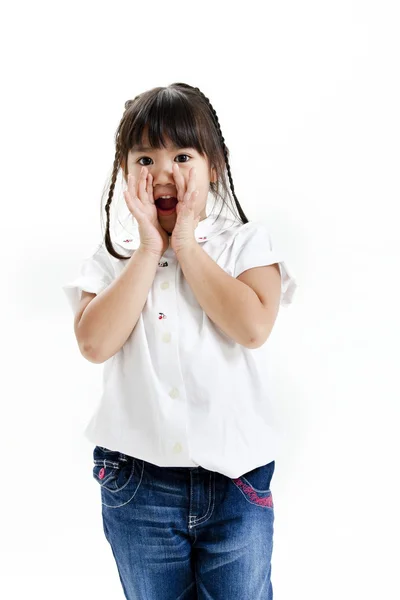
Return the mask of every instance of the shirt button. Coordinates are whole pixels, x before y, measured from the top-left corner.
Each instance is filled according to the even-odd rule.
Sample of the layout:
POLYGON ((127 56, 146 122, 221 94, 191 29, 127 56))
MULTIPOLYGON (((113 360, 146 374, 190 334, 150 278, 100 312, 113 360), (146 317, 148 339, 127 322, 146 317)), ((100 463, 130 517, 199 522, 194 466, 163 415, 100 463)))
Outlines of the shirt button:
POLYGON ((161 289, 167 289, 169 287, 169 283, 168 281, 164 281, 161 285, 161 289))
POLYGON ((167 332, 163 334, 162 339, 163 341, 167 343, 170 342, 171 338, 171 334, 168 332, 167 332))
POLYGON ((172 388, 169 393, 169 394, 171 398, 175 398, 179 397, 179 390, 175 388, 172 388))
POLYGON ((178 442, 174 445, 173 450, 173 452, 176 453, 180 453, 182 451, 182 447, 180 443, 178 442))

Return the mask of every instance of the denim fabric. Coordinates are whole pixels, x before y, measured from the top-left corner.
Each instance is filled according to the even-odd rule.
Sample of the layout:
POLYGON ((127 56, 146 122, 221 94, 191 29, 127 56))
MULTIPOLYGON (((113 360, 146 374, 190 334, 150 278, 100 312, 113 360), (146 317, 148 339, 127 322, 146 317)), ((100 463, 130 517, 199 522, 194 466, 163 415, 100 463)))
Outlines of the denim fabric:
POLYGON ((235 479, 200 467, 161 467, 107 448, 95 446, 93 453, 93 476, 100 486, 104 534, 111 547, 126 599, 134 600, 272 600, 271 565, 274 524, 274 507, 270 486, 275 467, 275 461, 256 468, 235 479))

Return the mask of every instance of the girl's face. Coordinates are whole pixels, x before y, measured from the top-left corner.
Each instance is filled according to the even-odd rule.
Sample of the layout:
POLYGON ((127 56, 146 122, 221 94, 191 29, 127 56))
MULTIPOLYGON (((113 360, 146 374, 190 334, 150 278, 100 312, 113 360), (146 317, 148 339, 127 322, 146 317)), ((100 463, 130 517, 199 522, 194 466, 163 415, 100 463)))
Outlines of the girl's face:
MULTIPOLYGON (((156 198, 159 191, 163 195, 171 195, 177 197, 177 187, 173 172, 173 164, 178 163, 180 172, 184 179, 185 190, 188 185, 190 168, 195 167, 196 171, 196 188, 199 192, 194 205, 194 218, 200 215, 200 221, 207 217, 205 209, 206 207, 210 181, 216 182, 216 171, 209 166, 207 159, 202 156, 193 148, 177 148, 173 146, 170 140, 165 140, 169 147, 158 149, 150 149, 145 138, 143 148, 129 151, 128 158, 128 173, 134 175, 138 182, 142 166, 146 166, 153 177, 153 193, 156 198)), ((161 226, 168 232, 173 232, 177 216, 175 211, 169 215, 162 215, 158 210, 158 218, 161 226)))

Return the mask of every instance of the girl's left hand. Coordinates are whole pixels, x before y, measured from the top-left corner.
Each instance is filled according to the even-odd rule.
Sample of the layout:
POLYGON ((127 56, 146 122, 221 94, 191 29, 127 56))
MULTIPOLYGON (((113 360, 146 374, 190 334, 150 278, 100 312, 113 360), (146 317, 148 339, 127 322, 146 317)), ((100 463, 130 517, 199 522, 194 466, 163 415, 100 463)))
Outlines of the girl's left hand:
POLYGON ((173 175, 176 183, 178 203, 176 207, 177 217, 175 225, 170 240, 171 247, 176 252, 187 246, 196 242, 194 232, 200 220, 200 215, 195 218, 194 205, 199 193, 196 189, 196 175, 194 167, 190 169, 189 176, 189 181, 186 189, 184 177, 180 172, 178 164, 176 162, 173 167, 173 175))

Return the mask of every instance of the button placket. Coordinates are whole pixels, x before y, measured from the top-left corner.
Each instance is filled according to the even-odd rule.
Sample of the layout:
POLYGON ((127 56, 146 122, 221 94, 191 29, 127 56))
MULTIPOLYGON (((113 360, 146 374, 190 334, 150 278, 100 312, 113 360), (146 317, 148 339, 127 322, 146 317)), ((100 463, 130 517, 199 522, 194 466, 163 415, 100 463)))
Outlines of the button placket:
MULTIPOLYGON (((168 344, 171 340, 171 334, 168 330, 162 334, 162 341, 168 344)), ((169 281, 166 279, 160 284, 160 288, 163 290, 169 289, 170 285, 169 281)), ((165 314, 163 312, 159 312, 159 320, 167 318, 165 314)))
MULTIPOLYGON (((161 338, 164 343, 170 343, 172 338, 171 332, 165 330, 162 334, 161 338)), ((173 399, 178 398, 180 394, 178 389, 176 387, 172 387, 169 392, 169 396, 173 399)), ((169 280, 165 279, 160 285, 160 289, 164 290, 168 290, 170 288, 170 284, 169 280)), ((159 320, 167 318, 167 315, 162 312, 158 312, 158 318, 159 320)))
POLYGON ((165 391, 172 400, 167 412, 174 411, 174 433, 171 431, 166 442, 169 453, 175 455, 182 454, 186 445, 185 437, 187 428, 186 417, 186 411, 179 407, 179 402, 175 402, 181 395, 182 375, 178 366, 179 361, 174 362, 174 354, 178 352, 177 344, 178 338, 174 333, 178 323, 176 291, 173 283, 176 267, 173 261, 168 260, 158 265, 164 267, 159 275, 161 280, 158 284, 159 296, 160 301, 157 307, 158 312, 156 316, 158 321, 160 341, 162 345, 160 349, 162 356, 165 352, 165 361, 161 362, 162 368, 159 372, 161 380, 166 384, 172 386, 165 391))

